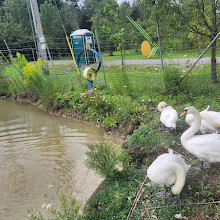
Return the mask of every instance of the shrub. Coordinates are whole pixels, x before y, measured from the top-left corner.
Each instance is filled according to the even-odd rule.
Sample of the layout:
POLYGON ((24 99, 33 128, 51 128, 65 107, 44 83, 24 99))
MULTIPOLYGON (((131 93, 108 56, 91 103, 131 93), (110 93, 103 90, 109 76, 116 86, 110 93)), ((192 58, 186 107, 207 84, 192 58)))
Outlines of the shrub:
POLYGON ((93 91, 91 91, 84 93, 81 94, 81 102, 80 107, 83 113, 84 111, 84 113, 88 112, 92 113, 93 112, 97 115, 101 113, 103 115, 108 112, 109 113, 110 113, 113 107, 113 103, 112 103, 107 99, 104 97, 102 97, 102 94, 95 90, 93 91))
POLYGON ((7 80, 8 78, 5 73, 5 66, 6 66, 4 62, 0 59, 0 95, 5 95, 7 92, 9 84, 8 80, 7 80))
POLYGON ((39 99, 40 97, 40 92, 43 85, 43 77, 39 70, 39 67, 36 66, 32 64, 28 63, 23 67, 24 85, 26 88, 27 96, 35 101, 39 99))
POLYGON ((22 78, 23 78, 23 67, 25 67, 28 63, 28 62, 24 55, 21 54, 17 52, 16 55, 17 56, 12 59, 11 57, 11 59, 14 69, 17 70, 15 71, 19 73, 22 78))
POLYGON ((133 136, 128 137, 129 146, 134 149, 139 148, 139 149, 148 148, 153 152, 154 152, 157 150, 157 146, 160 141, 160 133, 158 130, 148 126, 149 125, 141 125, 137 130, 136 129, 132 135, 133 136))
POLYGON ((68 92, 63 93, 61 92, 57 92, 55 96, 55 101, 62 104, 63 106, 67 108, 76 107, 80 102, 80 93, 77 91, 70 91, 68 92))
POLYGON ((124 167, 129 166, 131 161, 131 157, 127 154, 125 150, 123 150, 119 153, 117 153, 113 146, 110 146, 105 143, 102 143, 98 144, 90 144, 89 146, 89 150, 86 154, 88 157, 86 164, 89 167, 93 169, 102 176, 105 177, 113 177, 121 171, 122 171, 124 167))
POLYGON ((174 67, 172 68, 165 67, 163 71, 163 77, 166 93, 170 95, 176 95, 181 91, 187 91, 188 87, 187 84, 187 80, 184 79, 184 82, 179 83, 182 77, 182 73, 181 75, 180 70, 174 67))

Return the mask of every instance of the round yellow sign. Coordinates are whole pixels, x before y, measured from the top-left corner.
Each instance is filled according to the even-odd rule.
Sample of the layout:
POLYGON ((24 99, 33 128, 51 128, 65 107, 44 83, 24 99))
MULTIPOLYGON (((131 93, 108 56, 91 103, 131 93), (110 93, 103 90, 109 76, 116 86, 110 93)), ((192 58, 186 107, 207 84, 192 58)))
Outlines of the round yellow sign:
POLYGON ((147 41, 143 41, 141 45, 141 51, 143 56, 148 57, 150 54, 151 50, 151 46, 149 42, 147 41))

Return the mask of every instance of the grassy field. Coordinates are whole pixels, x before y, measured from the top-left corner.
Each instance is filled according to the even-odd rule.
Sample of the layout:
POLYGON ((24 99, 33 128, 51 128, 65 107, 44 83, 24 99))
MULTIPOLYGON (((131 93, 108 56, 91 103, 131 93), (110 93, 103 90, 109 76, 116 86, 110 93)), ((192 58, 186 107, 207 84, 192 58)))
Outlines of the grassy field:
MULTIPOLYGON (((164 50, 162 53, 163 59, 169 59, 188 58, 198 58, 200 55, 197 50, 193 49, 195 50, 186 50, 188 51, 180 50, 164 50)), ((145 59, 147 58, 142 55, 140 49, 139 51, 131 50, 126 50, 125 53, 125 59, 130 60, 141 59, 145 59)), ((104 60, 120 60, 121 58, 120 52, 118 51, 114 52, 113 51, 113 56, 109 56, 109 53, 102 53, 103 59, 104 60)), ((155 56, 150 59, 160 59, 159 50, 155 55, 155 56)), ((203 57, 210 57, 210 50, 211 49, 207 50, 203 57)), ((216 55, 217 57, 220 56, 220 50, 218 49, 217 48, 216 55)))
MULTIPOLYGON (((190 58, 198 58, 200 55, 197 50, 193 49, 189 50, 164 50, 162 51, 162 55, 163 59, 171 59, 190 58)), ((147 59, 147 58, 143 56, 140 49, 138 51, 132 50, 126 50, 125 53, 125 59, 128 60, 132 60, 147 59)), ((109 52, 105 52, 101 53, 103 60, 121 60, 121 55, 120 51, 114 51, 112 56, 111 57, 109 52)), ((203 56, 204 58, 207 57, 211 57, 211 53, 209 48, 203 56)), ((151 59, 160 59, 160 57, 159 50, 155 55, 154 57, 151 57, 151 59)), ((220 57, 220 49, 217 48, 216 53, 216 57, 220 57)), ((72 58, 71 56, 67 58, 63 58, 62 60, 72 60, 72 58)), ((203 48, 202 51, 203 52, 205 48, 203 48)), ((57 59, 55 60, 59 60, 61 59, 57 59)))

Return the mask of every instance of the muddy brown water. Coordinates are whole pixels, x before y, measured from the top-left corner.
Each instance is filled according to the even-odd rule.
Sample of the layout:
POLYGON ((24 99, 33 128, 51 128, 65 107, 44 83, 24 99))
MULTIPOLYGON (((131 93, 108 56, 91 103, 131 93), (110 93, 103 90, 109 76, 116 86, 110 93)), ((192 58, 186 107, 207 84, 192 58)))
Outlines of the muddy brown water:
POLYGON ((95 141, 103 141, 104 137, 103 131, 97 127, 73 120, 51 115, 33 106, 9 100, 0 99, 0 219, 5 220, 23 220, 28 215, 26 210, 34 208, 46 214, 45 205, 49 204, 58 205, 58 195, 62 192, 72 195, 78 199, 81 199, 84 203, 92 194, 96 189, 103 179, 85 166, 86 154, 85 154, 88 149, 88 143, 95 141), (47 194, 48 200, 42 195, 47 194))

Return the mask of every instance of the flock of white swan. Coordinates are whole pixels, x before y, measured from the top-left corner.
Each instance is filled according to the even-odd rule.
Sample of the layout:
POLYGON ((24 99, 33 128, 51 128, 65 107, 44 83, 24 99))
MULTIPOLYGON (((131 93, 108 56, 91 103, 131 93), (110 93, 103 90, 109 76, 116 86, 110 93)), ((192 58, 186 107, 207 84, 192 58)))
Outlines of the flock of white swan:
MULTIPOLYGON (((204 160, 209 163, 213 163, 220 162, 220 112, 209 111, 209 106, 205 111, 200 112, 194 107, 186 107, 183 113, 180 114, 180 116, 186 115, 186 123, 191 126, 182 134, 180 139, 183 147, 189 152, 195 156, 200 159, 202 166, 204 160), (202 134, 196 134, 199 130, 202 134)), ((148 167, 147 171, 147 175, 150 180, 154 183, 170 187, 173 194, 179 196, 185 184, 186 175, 192 165, 187 165, 181 155, 173 153, 173 150, 169 149, 168 153, 163 154, 157 157, 155 161, 148 167)), ((176 129, 176 123, 178 119, 178 115, 177 111, 170 106, 167 106, 166 102, 162 102, 158 104, 158 109, 161 113, 160 120, 164 125, 166 127, 176 129)))

